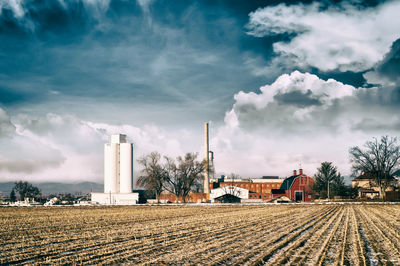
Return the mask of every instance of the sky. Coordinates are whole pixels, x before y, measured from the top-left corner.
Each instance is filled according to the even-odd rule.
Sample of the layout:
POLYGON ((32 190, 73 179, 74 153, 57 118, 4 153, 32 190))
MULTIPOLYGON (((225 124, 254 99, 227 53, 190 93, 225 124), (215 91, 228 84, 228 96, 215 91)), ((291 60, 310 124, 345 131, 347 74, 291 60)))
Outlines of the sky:
MULTIPOLYGON (((135 160, 153 151, 173 157, 196 151, 203 158, 203 122, 210 122, 210 149, 214 152, 217 175, 234 173, 244 177, 260 177, 266 175, 289 176, 293 170, 302 167, 307 175, 313 175, 323 161, 332 162, 343 175, 351 175, 348 149, 384 135, 399 137, 400 127, 400 1, 356 0, 295 1, 181 0, 0 0, 0 181, 24 180, 33 182, 46 181, 58 182, 103 181, 103 149, 111 134, 124 133, 133 144, 135 160)), ((135 178, 140 174, 140 166, 134 164, 135 178)))

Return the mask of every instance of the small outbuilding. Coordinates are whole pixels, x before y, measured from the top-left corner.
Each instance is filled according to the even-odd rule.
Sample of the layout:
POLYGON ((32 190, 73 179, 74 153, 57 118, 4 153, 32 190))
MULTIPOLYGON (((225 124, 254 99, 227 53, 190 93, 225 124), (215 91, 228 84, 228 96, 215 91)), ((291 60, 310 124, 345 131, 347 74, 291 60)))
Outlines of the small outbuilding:
POLYGON ((210 192, 210 201, 213 202, 220 202, 224 203, 229 202, 239 202, 243 199, 249 199, 249 190, 242 188, 234 186, 223 186, 225 187, 221 187, 214 189, 213 188, 210 192))

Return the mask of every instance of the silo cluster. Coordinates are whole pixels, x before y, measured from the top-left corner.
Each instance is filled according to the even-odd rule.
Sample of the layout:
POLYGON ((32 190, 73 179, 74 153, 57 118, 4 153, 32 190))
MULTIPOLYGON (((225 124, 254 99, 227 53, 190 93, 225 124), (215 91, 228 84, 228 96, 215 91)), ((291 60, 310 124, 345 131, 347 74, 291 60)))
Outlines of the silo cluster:
POLYGON ((111 135, 111 143, 106 143, 104 147, 104 193, 132 193, 133 185, 133 148, 132 143, 126 143, 126 135, 119 134, 117 135, 111 135))

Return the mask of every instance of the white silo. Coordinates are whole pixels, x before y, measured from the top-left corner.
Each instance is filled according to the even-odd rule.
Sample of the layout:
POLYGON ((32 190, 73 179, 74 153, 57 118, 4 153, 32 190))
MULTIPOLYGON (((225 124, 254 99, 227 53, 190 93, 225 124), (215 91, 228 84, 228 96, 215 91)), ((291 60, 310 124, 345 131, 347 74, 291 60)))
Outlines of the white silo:
POLYGON ((126 135, 117 134, 111 136, 111 142, 104 145, 104 193, 91 192, 91 200, 100 204, 109 205, 128 205, 137 204, 139 200, 139 193, 133 193, 133 148, 132 143, 126 143, 126 135))
POLYGON ((110 171, 110 182, 111 184, 110 189, 111 193, 118 193, 119 191, 119 171, 120 173, 119 166, 119 143, 110 143, 110 154, 109 161, 106 163, 109 163, 110 171))
POLYGON ((133 176, 132 172, 133 162, 133 156, 132 144, 130 143, 121 143, 120 146, 120 193, 132 193, 133 185, 133 176))
POLYGON ((133 188, 133 173, 132 169, 133 165, 133 158, 132 154, 133 152, 131 143, 126 143, 126 135, 117 134, 111 136, 111 143, 105 144, 104 149, 104 193, 131 193, 133 188))

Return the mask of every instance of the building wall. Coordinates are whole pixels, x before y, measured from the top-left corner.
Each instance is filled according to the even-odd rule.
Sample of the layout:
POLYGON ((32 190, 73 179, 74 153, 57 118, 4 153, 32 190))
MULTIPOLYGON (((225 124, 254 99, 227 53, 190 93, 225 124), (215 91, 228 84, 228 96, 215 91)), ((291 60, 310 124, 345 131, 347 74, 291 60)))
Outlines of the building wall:
MULTIPOLYGON (((186 202, 192 203, 205 202, 207 201, 207 194, 205 193, 190 193, 188 197, 186 198, 186 202)), ((167 194, 161 194, 160 196, 160 200, 167 200, 168 202, 175 203, 176 201, 176 197, 175 195, 170 193, 165 193, 167 194)), ((181 203, 183 202, 182 197, 179 197, 177 202, 181 203)))
POLYGON ((369 179, 361 179, 359 180, 353 180, 352 183, 352 187, 355 188, 372 188, 374 183, 374 181, 369 179))
POLYGON ((94 203, 98 203, 102 205, 134 205, 138 203, 139 201, 139 193, 91 193, 91 201, 94 203))
MULTIPOLYGON (((373 179, 353 179, 352 182, 352 187, 354 188, 358 188, 371 189, 377 192, 379 192, 379 186, 377 186, 375 180, 373 179)), ((394 180, 385 190, 386 192, 390 191, 394 191, 395 183, 396 185, 396 180, 394 180)))
MULTIPOLYGON (((234 180, 227 182, 219 182, 217 187, 233 186, 231 185, 248 190, 249 192, 248 199, 256 199, 269 200, 272 198, 271 189, 279 189, 283 181, 282 179, 271 179, 273 180, 265 179, 249 179, 245 181, 242 179, 239 181, 234 180)), ((210 184, 210 189, 213 189, 213 186, 215 186, 215 182, 210 184)))

